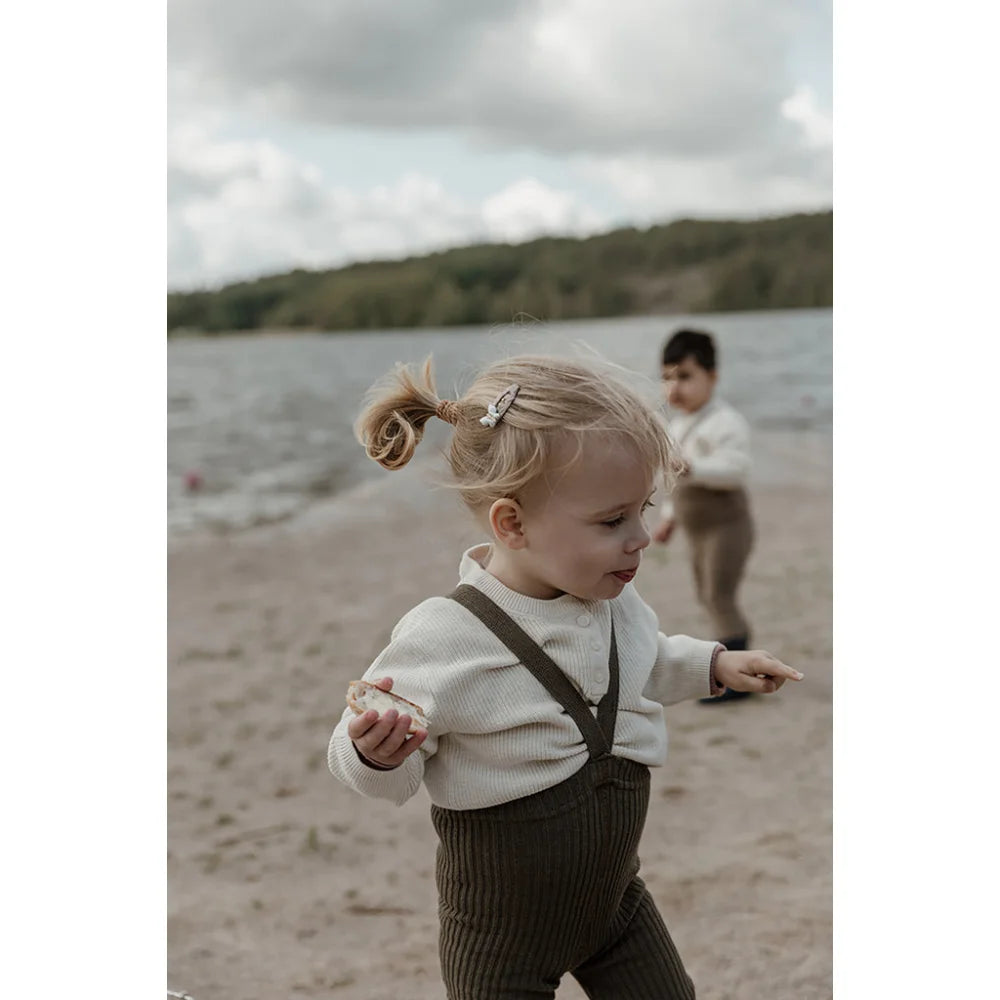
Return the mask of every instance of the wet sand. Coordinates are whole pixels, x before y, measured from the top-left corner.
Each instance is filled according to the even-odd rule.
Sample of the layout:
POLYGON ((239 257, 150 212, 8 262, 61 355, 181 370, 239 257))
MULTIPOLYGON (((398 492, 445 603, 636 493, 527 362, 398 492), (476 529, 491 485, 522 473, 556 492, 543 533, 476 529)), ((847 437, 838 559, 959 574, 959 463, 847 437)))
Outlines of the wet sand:
MULTIPOLYGON (((421 468, 408 468, 287 522, 224 537, 174 540, 169 557, 169 897, 168 986, 202 1000, 270 1000, 299 997, 440 1000, 434 865, 435 840, 424 790, 402 807, 357 796, 328 774, 326 741, 342 710, 347 682, 361 673, 386 642, 394 622, 422 598, 454 587, 460 552, 481 537, 452 495, 428 492, 421 468)), ((758 536, 742 595, 759 644, 806 673, 806 679, 775 694, 712 708, 685 702, 666 711, 671 743, 667 766, 653 771, 651 805, 640 852, 643 874, 703 1000, 825 1000, 832 995, 831 920, 831 511, 827 454, 797 453, 793 443, 784 458, 811 471, 794 485, 757 486, 752 493, 758 536)), ((707 622, 693 598, 682 539, 648 553, 635 585, 659 615, 663 630, 707 637, 707 622)), ((568 975, 556 994, 559 1000, 580 1000, 585 994, 568 975)))

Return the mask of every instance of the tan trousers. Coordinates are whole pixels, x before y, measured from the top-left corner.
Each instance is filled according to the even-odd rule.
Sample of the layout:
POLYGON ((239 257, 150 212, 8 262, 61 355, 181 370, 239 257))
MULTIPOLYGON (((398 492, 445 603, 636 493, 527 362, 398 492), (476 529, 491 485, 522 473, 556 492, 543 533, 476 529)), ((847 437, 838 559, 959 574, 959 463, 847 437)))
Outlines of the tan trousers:
POLYGON ((721 641, 749 635, 749 625, 737 602, 737 592, 754 539, 754 527, 745 490, 719 490, 683 483, 678 486, 673 495, 677 522, 689 539, 692 569, 699 601, 709 614, 716 638, 721 641))

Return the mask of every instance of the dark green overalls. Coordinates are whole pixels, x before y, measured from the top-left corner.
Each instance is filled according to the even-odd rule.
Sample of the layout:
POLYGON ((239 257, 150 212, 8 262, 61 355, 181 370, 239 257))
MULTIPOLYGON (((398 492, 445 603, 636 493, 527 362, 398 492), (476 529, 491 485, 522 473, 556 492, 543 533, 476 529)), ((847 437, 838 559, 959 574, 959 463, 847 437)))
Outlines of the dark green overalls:
POLYGON ((553 997, 562 975, 572 972, 589 997, 604 1000, 693 1000, 695 992, 666 928, 638 872, 637 848, 646 816, 649 793, 649 768, 611 753, 618 702, 619 668, 613 625, 609 663, 610 682, 595 717, 580 693, 553 661, 496 604, 472 586, 462 585, 451 596, 482 620, 548 690, 580 727, 591 759, 571 777, 549 789, 496 806, 472 810, 450 810, 432 805, 432 819, 440 839, 436 871, 441 929, 439 951, 448 1000, 521 1000, 553 997))

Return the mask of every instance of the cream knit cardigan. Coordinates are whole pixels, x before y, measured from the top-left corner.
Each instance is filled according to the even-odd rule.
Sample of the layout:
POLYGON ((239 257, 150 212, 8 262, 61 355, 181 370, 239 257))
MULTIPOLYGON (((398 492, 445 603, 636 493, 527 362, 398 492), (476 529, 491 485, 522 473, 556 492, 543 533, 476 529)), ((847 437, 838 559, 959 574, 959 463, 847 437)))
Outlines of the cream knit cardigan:
MULTIPOLYGON (((422 707, 430 721, 426 742, 393 771, 375 770, 361 761, 346 731, 353 712, 346 709, 329 742, 328 763, 332 773, 360 793, 402 804, 416 793, 423 780, 433 802, 448 809, 467 810, 499 804, 552 787, 575 773, 588 761, 588 750, 578 727, 546 690, 488 628, 457 602, 445 597, 432 597, 411 610, 394 628, 390 643, 364 674, 365 680, 392 676, 394 692, 422 707)), ((710 665, 717 643, 658 632, 657 618, 630 584, 611 601, 582 601, 567 594, 552 600, 533 599, 510 590, 483 568, 489 557, 488 544, 467 550, 460 563, 460 582, 473 585, 499 605, 560 667, 594 709, 607 688, 612 613, 620 665, 619 702, 612 753, 652 767, 664 764, 668 742, 662 706, 710 694, 710 665)))
MULTIPOLYGON (((692 414, 676 413, 668 420, 669 431, 683 459, 688 463, 689 471, 684 483, 720 490, 745 488, 751 468, 750 428, 745 418, 730 405, 715 396, 699 410, 692 414)), ((674 507, 671 498, 667 497, 657 505, 661 519, 673 519, 674 507)))

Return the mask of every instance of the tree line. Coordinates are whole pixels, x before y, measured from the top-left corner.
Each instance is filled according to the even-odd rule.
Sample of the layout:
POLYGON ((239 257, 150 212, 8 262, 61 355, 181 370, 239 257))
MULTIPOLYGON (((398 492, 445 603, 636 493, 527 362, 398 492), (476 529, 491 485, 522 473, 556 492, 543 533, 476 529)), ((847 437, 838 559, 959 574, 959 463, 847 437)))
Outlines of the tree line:
POLYGON ((524 313, 542 321, 632 315, 823 307, 832 306, 832 211, 746 221, 683 220, 644 229, 626 228, 587 238, 544 237, 526 243, 474 245, 397 261, 365 262, 327 271, 299 269, 211 290, 167 293, 168 333, 220 333, 256 330, 358 330, 505 323, 524 313))

